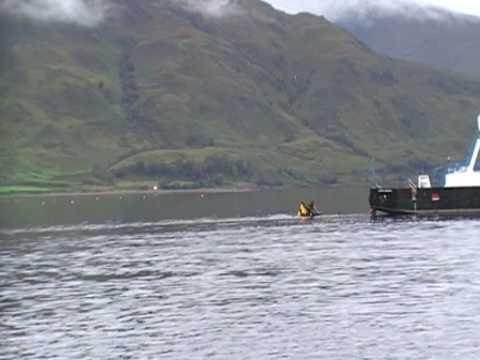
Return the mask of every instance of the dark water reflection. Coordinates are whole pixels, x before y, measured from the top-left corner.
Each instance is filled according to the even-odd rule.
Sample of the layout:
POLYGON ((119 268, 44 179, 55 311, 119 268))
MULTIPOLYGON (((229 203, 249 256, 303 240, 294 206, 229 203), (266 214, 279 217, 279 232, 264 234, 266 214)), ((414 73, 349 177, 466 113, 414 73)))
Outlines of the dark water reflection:
MULTIPOLYGON (((296 201, 293 195, 254 194, 219 195, 201 201, 206 207, 194 206, 199 200, 195 197, 159 199, 142 202, 137 199, 103 201, 80 199, 75 203, 77 213, 60 198, 48 205, 18 202, 4 219, 0 234, 0 359, 209 359, 477 359, 480 346, 480 221, 473 219, 412 219, 373 221, 366 215, 326 215, 313 221, 302 222, 278 208, 290 208, 296 201), (165 210, 161 204, 171 204, 186 216, 160 216, 165 210), (274 215, 247 213, 252 208, 274 215), (48 208, 48 214, 37 215, 36 210, 48 208), (27 217, 20 220, 15 217, 22 213, 27 217)), ((324 201, 320 205, 331 213, 336 212, 331 203, 324 201)), ((339 194, 331 199, 348 198, 347 194, 339 194)), ((363 199, 352 206, 365 207, 363 199)))
POLYGON ((295 189, 291 190, 263 191, 240 193, 222 193, 202 194, 198 193, 168 194, 141 194, 119 195, 42 197, 28 198, 0 198, 0 227, 47 225, 64 224, 119 222, 137 222, 156 221, 164 219, 229 218, 251 216, 262 216, 274 214, 294 214, 299 200, 315 200, 318 208, 327 213, 365 213, 368 209, 367 199, 368 195, 368 189, 350 189, 346 190, 330 189, 295 189))

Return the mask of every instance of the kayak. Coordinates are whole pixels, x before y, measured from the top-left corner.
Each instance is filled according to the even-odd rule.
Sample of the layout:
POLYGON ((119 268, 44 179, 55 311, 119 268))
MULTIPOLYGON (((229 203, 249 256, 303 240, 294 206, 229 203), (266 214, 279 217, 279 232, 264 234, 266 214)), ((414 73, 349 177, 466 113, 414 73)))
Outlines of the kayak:
POLYGON ((305 220, 314 219, 316 217, 322 215, 319 213, 315 213, 313 214, 312 214, 308 216, 304 216, 297 214, 298 218, 305 220))

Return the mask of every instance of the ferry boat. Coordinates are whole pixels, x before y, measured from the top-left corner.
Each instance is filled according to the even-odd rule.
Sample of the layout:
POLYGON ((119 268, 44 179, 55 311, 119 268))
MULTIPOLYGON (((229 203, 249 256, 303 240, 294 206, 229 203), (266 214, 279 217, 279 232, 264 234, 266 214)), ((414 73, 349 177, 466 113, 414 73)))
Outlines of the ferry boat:
POLYGON ((477 120, 479 132, 465 164, 461 166, 449 169, 444 180, 444 187, 432 187, 429 175, 419 175, 417 184, 410 181, 409 186, 405 188, 391 188, 379 187, 371 188, 369 196, 370 211, 373 216, 379 213, 391 215, 413 214, 424 215, 449 215, 480 214, 480 171, 477 171, 476 166, 480 151, 480 114, 477 120))

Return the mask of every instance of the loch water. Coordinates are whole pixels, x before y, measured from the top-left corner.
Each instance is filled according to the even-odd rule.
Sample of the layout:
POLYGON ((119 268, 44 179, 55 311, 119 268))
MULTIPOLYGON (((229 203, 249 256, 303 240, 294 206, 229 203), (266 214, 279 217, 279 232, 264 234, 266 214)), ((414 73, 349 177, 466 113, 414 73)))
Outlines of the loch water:
POLYGON ((340 191, 319 189, 216 194, 146 194, 17 198, 0 198, 0 359, 384 359, 478 359, 480 355, 480 220, 473 218, 373 218, 368 217, 367 190, 361 189, 340 191), (314 199, 324 215, 312 221, 302 221, 293 216, 298 199, 314 199))

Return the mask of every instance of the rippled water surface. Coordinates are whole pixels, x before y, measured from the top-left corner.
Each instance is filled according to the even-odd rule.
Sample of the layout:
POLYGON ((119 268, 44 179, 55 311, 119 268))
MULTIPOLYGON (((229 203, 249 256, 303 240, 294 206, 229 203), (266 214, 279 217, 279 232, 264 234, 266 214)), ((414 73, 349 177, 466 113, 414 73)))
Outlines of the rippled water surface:
POLYGON ((478 359, 480 350, 480 221, 473 219, 430 219, 372 220, 366 215, 326 215, 312 221, 300 221, 292 216, 271 214, 263 216, 216 217, 147 221, 112 221, 57 224, 48 223, 29 226, 4 225, 0 232, 0 359, 9 359, 355 359, 478 359))

